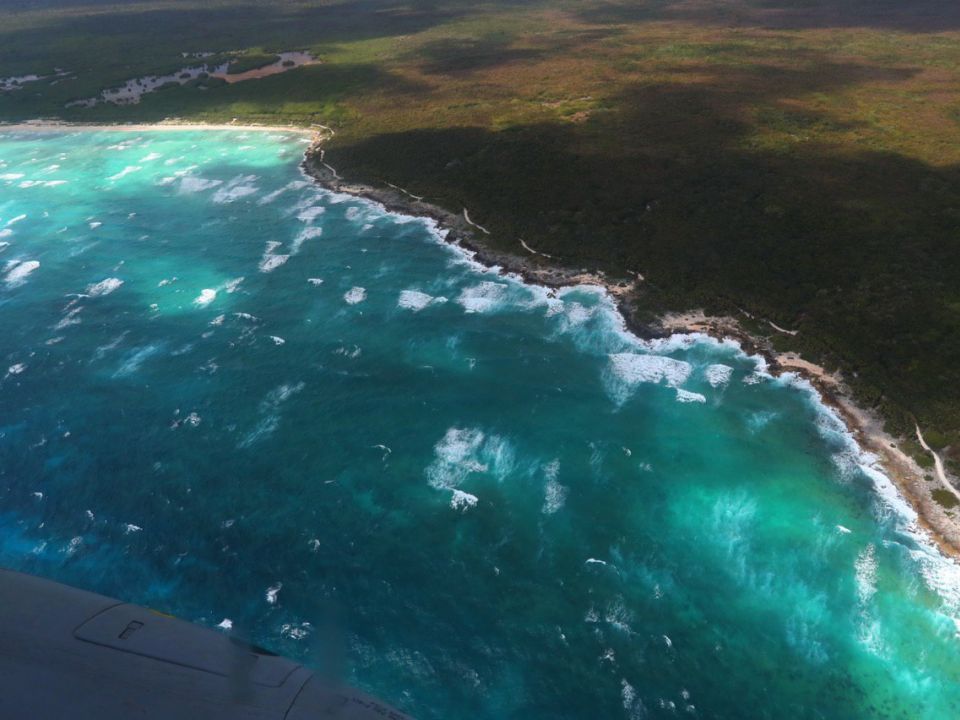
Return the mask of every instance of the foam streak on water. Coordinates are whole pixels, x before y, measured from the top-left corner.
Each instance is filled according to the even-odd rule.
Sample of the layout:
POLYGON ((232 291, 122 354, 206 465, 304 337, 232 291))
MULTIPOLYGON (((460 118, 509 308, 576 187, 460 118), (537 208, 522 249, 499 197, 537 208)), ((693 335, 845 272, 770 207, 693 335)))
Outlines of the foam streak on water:
POLYGON ((302 139, 275 133, 204 132, 28 134, 0 133, 0 251, 0 559, 3 563, 249 635, 254 642, 311 662, 334 622, 342 639, 350 679, 421 718, 956 718, 960 704, 960 571, 931 547, 892 485, 808 385, 791 376, 775 379, 734 344, 691 335, 644 343, 628 333, 608 294, 589 286, 550 291, 499 275, 444 244, 433 222, 403 217, 305 182, 294 162, 302 139))

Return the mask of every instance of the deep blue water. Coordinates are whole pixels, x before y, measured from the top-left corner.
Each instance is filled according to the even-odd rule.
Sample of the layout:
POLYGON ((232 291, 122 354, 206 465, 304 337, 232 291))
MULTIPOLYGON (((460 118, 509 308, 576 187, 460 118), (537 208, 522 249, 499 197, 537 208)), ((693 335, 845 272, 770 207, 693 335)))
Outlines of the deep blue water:
POLYGON ((214 627, 226 621, 261 645, 330 668, 419 718, 960 718, 960 571, 926 544, 891 486, 802 382, 772 378, 734 346, 698 337, 644 344, 624 331, 609 299, 593 287, 550 292, 484 270, 441 242, 428 222, 389 215, 372 205, 317 189, 297 170, 304 140, 294 135, 206 131, 31 133, 6 131, 0 145, 0 563, 134 601, 214 627))

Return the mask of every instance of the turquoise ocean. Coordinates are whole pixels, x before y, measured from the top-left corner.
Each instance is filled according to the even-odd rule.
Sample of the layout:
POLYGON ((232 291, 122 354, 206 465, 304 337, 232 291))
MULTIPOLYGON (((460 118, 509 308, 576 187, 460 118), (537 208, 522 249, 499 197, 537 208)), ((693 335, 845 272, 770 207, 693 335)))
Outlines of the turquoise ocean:
POLYGON ((627 333, 608 295, 590 286, 547 291, 485 269, 443 242, 429 221, 388 214, 373 204, 319 189, 298 170, 306 139, 291 133, 230 131, 29 132, 0 129, 0 564, 153 607, 211 627, 231 628, 261 645, 343 676, 422 720, 598 718, 959 718, 960 708, 960 568, 935 552, 890 484, 805 383, 789 376, 775 378, 733 344, 690 335, 645 343, 627 333))

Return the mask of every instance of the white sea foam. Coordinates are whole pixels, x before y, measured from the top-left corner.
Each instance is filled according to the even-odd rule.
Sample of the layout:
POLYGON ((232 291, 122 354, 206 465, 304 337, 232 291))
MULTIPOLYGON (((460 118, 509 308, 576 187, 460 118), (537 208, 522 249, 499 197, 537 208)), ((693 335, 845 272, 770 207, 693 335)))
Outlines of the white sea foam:
POLYGON ((131 375, 137 372, 143 363, 150 357, 158 352, 161 347, 158 345, 153 344, 138 348, 129 354, 118 370, 114 373, 114 377, 122 377, 131 375))
POLYGON ((315 221, 317 217, 325 213, 326 209, 324 206, 319 205, 315 205, 304 208, 297 214, 297 219, 305 223, 311 223, 315 221))
POLYGON ((460 486, 473 473, 488 473, 499 479, 504 478, 513 468, 513 450, 507 442, 496 435, 486 436, 481 430, 473 428, 450 428, 434 448, 436 459, 424 470, 429 483, 434 489, 451 491, 451 507, 462 509, 473 506, 477 497, 461 490, 460 486))
POLYGON ((108 150, 124 151, 129 149, 139 143, 143 138, 140 136, 125 140, 107 147, 108 150))
POLYGON ((143 528, 137 525, 129 523, 125 523, 123 527, 124 527, 124 534, 130 534, 140 532, 143 528))
POLYGON ((483 281, 479 285, 463 289, 457 301, 467 313, 484 313, 493 310, 502 301, 509 286, 503 283, 483 281))
POLYGON ((124 284, 123 280, 116 278, 107 278, 99 282, 87 286, 85 293, 92 297, 97 297, 107 295, 115 291, 124 284))
POLYGON ((216 625, 217 628, 228 631, 233 629, 233 621, 228 618, 224 618, 221 622, 216 625))
POLYGON ((676 397, 678 402, 683 403, 706 403, 706 397, 702 394, 685 390, 681 388, 676 388, 676 397))
POLYGON ((630 625, 633 621, 633 613, 629 610, 620 597, 616 597, 608 606, 604 614, 604 621, 619 631, 629 635, 633 632, 630 625))
POLYGON ((231 203, 248 196, 256 193, 260 190, 253 183, 258 178, 253 175, 242 176, 242 175, 233 178, 225 185, 216 191, 212 197, 213 202, 220 204, 231 203))
MULTIPOLYGON (((568 489, 557 481, 555 471, 551 474, 548 470, 544 493, 544 502, 542 508, 542 512, 549 515, 558 512, 564 505, 567 497, 568 489)), ((558 461, 554 461, 551 465, 555 464, 559 466, 558 461)))
POLYGON ((305 382, 301 381, 293 384, 285 383, 280 385, 267 393, 259 407, 260 412, 268 412, 276 409, 283 403, 303 390, 305 386, 305 382))
POLYGON ((299 252, 303 244, 307 241, 321 237, 323 233, 323 229, 320 227, 308 227, 299 232, 290 245, 290 254, 294 255, 299 252))
POLYGON ((867 604, 877 592, 876 584, 878 565, 876 557, 875 547, 871 542, 858 555, 855 564, 855 574, 858 598, 862 606, 867 604))
POLYGON ((742 382, 747 385, 754 385, 774 378, 770 373, 766 359, 759 355, 750 357, 755 363, 755 368, 754 372, 746 375, 742 378, 742 382))
POLYGON ((16 363, 8 368, 6 375, 9 376, 19 375, 25 371, 27 367, 27 365, 23 363, 16 363))
POLYGON ((14 217, 5 223, 5 227, 10 227, 20 222, 28 217, 26 214, 21 214, 14 217))
POLYGON ((283 586, 282 582, 279 582, 274 585, 270 587, 266 590, 265 597, 267 603, 273 605, 277 603, 278 595, 283 586))
POLYGON ((83 542, 83 538, 80 536, 75 536, 70 540, 68 544, 64 549, 65 554, 71 556, 75 554, 79 551, 81 546, 83 542))
POLYGON ((274 250, 282 244, 273 240, 266 243, 266 248, 259 264, 259 272, 270 272, 287 262, 290 258, 290 254, 275 254, 274 250))
POLYGON ((307 282, 314 286, 319 286, 323 284, 324 280, 321 278, 308 278, 307 282))
POLYGON ((82 320, 76 316, 84 309, 81 307, 73 307, 68 311, 54 327, 55 330, 60 330, 70 326, 80 324, 82 320))
POLYGON ((812 598, 802 598, 802 602, 796 603, 786 622, 785 629, 785 634, 787 641, 801 657, 812 664, 823 665, 829 661, 828 646, 822 630, 825 600, 823 594, 812 598))
POLYGON ((281 337, 271 335, 270 338, 273 343, 278 346, 285 344, 285 339, 281 337))
POLYGON ((543 469, 546 481, 544 494, 545 496, 542 512, 545 514, 553 514, 564 506, 568 490, 565 486, 559 484, 558 480, 560 465, 559 459, 554 459, 545 465, 543 469))
POLYGON ((437 303, 446 302, 446 298, 440 297, 436 298, 426 293, 416 290, 403 290, 400 294, 397 303, 398 307, 417 312, 421 311, 432 303, 437 303))
POLYGON ((483 431, 471 429, 450 428, 441 441, 435 445, 436 460, 427 468, 427 475, 431 485, 437 488, 453 488, 470 472, 487 470, 473 458, 485 438, 483 431))
POLYGON ((125 331, 114 338, 108 343, 97 347, 93 356, 93 361, 101 360, 110 352, 120 346, 127 335, 129 331, 125 331))
POLYGON ((301 381, 296 383, 285 383, 278 386, 266 394, 258 408, 259 413, 263 416, 254 428, 248 433, 244 437, 237 447, 245 448, 271 435, 279 425, 280 418, 279 411, 282 404, 303 390, 305 383, 301 381))
POLYGON ((206 179, 196 176, 190 175, 186 175, 181 178, 179 185, 179 193, 190 194, 202 192, 222 185, 222 181, 214 179, 206 179))
POLYGON ((242 282, 244 281, 245 277, 242 276, 229 281, 228 281, 222 285, 220 289, 225 290, 229 294, 236 292, 242 282))
POLYGON ((689 363, 664 356, 629 353, 616 353, 609 356, 612 369, 615 374, 625 382, 631 385, 642 383, 657 383, 664 382, 671 387, 677 387, 687 380, 692 369, 689 363))
POLYGON ((476 506, 478 502, 478 497, 469 493, 467 493, 458 489, 452 489, 450 507, 456 510, 465 511, 470 508, 476 506))
POLYGON ((287 638, 295 640, 301 640, 307 637, 313 630, 311 623, 307 622, 303 622, 298 625, 296 624, 282 624, 280 632, 281 636, 287 638))
POLYGON ((596 307, 587 307, 576 301, 565 302, 561 301, 562 314, 566 331, 581 326, 595 316, 597 309, 596 307))
POLYGON ((711 364, 705 369, 704 374, 709 384, 713 387, 720 387, 726 385, 731 379, 733 371, 732 367, 722 364, 711 364))
POLYGON ((259 270, 264 273, 273 271, 273 270, 287 262, 290 256, 286 254, 282 254, 278 255, 274 254, 264 255, 259 265, 259 270))
POLYGON ((29 275, 40 267, 40 262, 33 260, 15 263, 5 276, 4 281, 8 287, 15 287, 25 283, 29 275))
POLYGON ((354 287, 344 294, 343 299, 347 304, 354 305, 362 302, 366 300, 367 296, 366 290, 361 287, 354 287))
MULTIPOLYGON (((11 237, 14 233, 14 231, 9 229, 0 230, 0 238, 11 237)), ((4 247, 10 244, 8 243, 4 243, 4 247)))
MULTIPOLYGON (((676 388, 687 380, 692 371, 691 365, 687 362, 659 355, 649 355, 625 352, 609 354, 610 365, 604 375, 605 384, 611 397, 618 405, 622 405, 631 396, 637 385, 643 383, 658 384, 662 382, 668 386, 676 388)), ((678 392, 678 400, 682 400, 678 392)))
POLYGON ((769 424, 772 420, 778 416, 778 413, 774 411, 757 411, 748 414, 745 418, 747 426, 751 432, 755 433, 761 430, 769 424))
POLYGON ((269 193, 261 198, 258 203, 262 205, 268 204, 272 202, 282 195, 290 190, 300 189, 309 185, 306 181, 292 181, 285 186, 269 193))
POLYGON ((353 345, 348 347, 344 346, 340 346, 333 351, 333 354, 344 356, 350 359, 354 359, 360 356, 363 350, 357 345, 353 345))
POLYGON ((159 159, 163 157, 160 153, 151 152, 140 160, 140 162, 150 162, 159 159))
POLYGON ((217 295, 217 291, 213 289, 203 289, 198 297, 194 299, 193 303, 200 307, 205 307, 214 301, 217 295))
POLYGON ((621 696, 623 703, 623 707, 628 710, 632 707, 636 700, 636 692, 634 688, 626 679, 621 679, 621 696))
POLYGON ((143 168, 140 166, 127 166, 122 170, 114 175, 110 176, 108 179, 112 181, 115 181, 133 173, 140 171, 143 168))

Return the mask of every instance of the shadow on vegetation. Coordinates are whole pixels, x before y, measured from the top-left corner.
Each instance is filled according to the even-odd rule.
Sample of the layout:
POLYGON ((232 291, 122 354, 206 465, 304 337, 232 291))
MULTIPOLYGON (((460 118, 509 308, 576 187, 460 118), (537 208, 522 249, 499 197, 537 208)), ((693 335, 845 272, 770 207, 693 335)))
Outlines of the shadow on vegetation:
POLYGON ((589 3, 576 9, 575 14, 585 22, 607 24, 626 24, 662 20, 680 20, 702 23, 781 29, 856 27, 923 32, 943 32, 960 28, 960 4, 950 0, 828 0, 704 0, 697 2, 678 0, 629 1, 589 3))
MULTIPOLYGON (((340 102, 357 93, 384 93, 393 97, 429 91, 425 85, 390 72, 377 65, 359 63, 355 64, 320 64, 303 67, 252 82, 229 84, 218 81, 204 91, 195 83, 164 88, 143 96, 135 110, 137 121, 158 121, 166 118, 191 116, 196 118, 215 117, 220 120, 241 114, 249 121, 288 124, 292 114, 299 123, 341 121, 345 119, 340 102)), ((74 122, 129 122, 132 110, 130 106, 101 103, 91 108, 64 108, 65 101, 99 94, 99 88, 90 88, 86 95, 79 93, 67 97, 48 97, 47 113, 74 122)), ((37 99, 26 92, 0 94, 0 115, 6 120, 28 119, 38 117, 37 99)))
POLYGON ((901 415, 906 409, 943 427, 960 428, 960 245, 960 167, 940 168, 887 152, 838 152, 836 147, 805 143, 771 149, 752 142, 758 129, 794 130, 835 121, 812 112, 798 112, 779 100, 871 78, 904 79, 910 71, 820 64, 820 69, 726 69, 699 83, 632 86, 584 124, 541 123, 495 132, 477 128, 454 128, 385 135, 329 149, 330 161, 351 179, 392 181, 454 210, 468 206, 474 219, 494 232, 493 243, 519 253, 518 238, 576 267, 597 267, 619 275, 633 269, 647 276, 649 308, 702 305, 722 312, 744 308, 786 326, 814 330, 791 339, 794 346, 829 361, 841 361, 865 396, 901 415))
POLYGON ((451 39, 434 41, 417 48, 414 56, 422 61, 422 69, 429 74, 448 74, 478 71, 518 61, 541 60, 547 52, 544 48, 512 47, 512 37, 499 37, 451 39))
POLYGON ((469 5, 444 4, 441 8, 430 2, 406 2, 402 0, 360 0, 315 5, 296 3, 244 4, 223 1, 158 10, 156 4, 134 2, 119 7, 97 8, 88 13, 64 12, 63 3, 56 3, 36 26, 25 29, 9 22, 7 31, 0 25, 0 66, 47 66, 53 56, 73 67, 85 67, 93 59, 139 66, 150 60, 155 68, 161 56, 167 63, 182 52, 213 51, 221 52, 249 47, 262 47, 273 50, 301 49, 314 44, 351 41, 416 33, 460 17, 469 11, 469 5))
POLYGON ((451 74, 477 72, 518 62, 539 61, 552 57, 573 53, 591 43, 619 34, 616 28, 597 28, 573 31, 561 34, 551 34, 548 38, 527 40, 528 45, 516 46, 514 36, 504 33, 477 38, 448 38, 422 44, 406 56, 419 62, 421 71, 431 74, 451 74))

